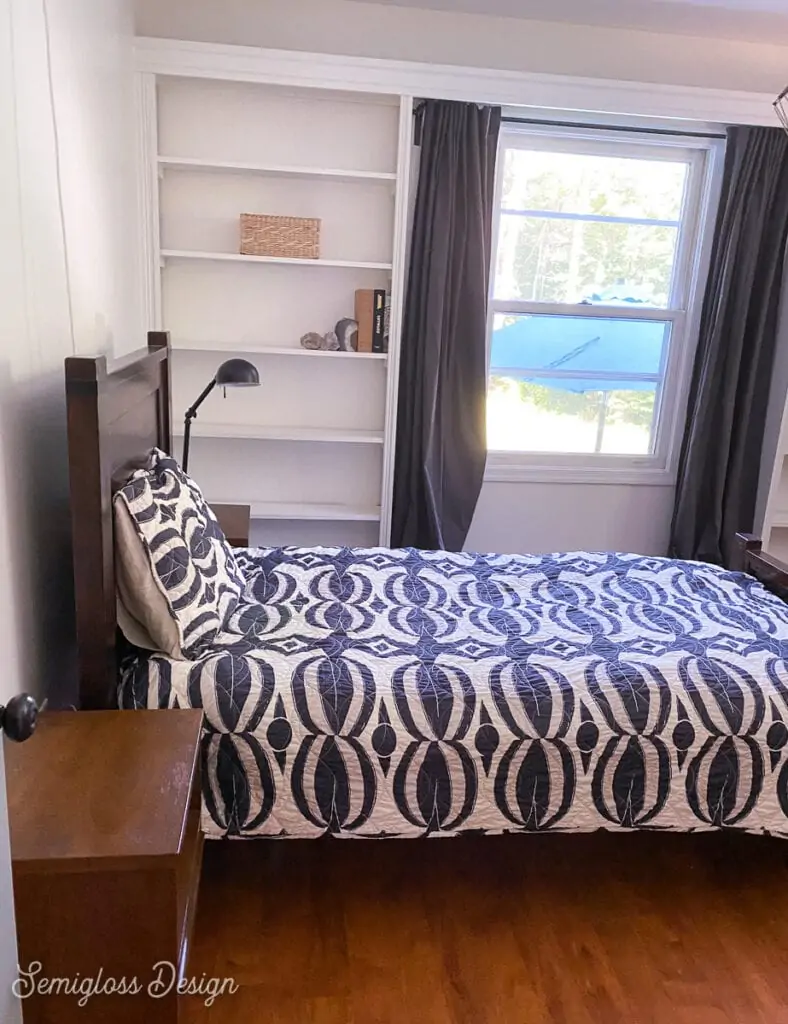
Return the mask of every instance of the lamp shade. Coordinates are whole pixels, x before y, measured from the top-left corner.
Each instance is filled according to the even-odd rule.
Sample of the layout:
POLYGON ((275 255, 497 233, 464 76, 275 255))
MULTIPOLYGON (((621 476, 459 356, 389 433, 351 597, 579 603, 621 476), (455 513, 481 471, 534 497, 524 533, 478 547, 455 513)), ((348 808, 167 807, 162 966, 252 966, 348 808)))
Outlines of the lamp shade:
POLYGON ((221 387, 234 386, 258 386, 260 382, 258 370, 253 364, 246 360, 238 358, 233 358, 222 363, 216 372, 215 383, 221 387))

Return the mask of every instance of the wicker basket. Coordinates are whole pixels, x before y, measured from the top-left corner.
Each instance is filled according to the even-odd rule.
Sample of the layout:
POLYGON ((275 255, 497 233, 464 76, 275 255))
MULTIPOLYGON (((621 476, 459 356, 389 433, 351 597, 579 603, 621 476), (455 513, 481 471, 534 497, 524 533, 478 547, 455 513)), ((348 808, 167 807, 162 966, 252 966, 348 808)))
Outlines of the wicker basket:
POLYGON ((313 259, 319 259, 320 228, 321 219, 253 214, 241 214, 241 230, 240 253, 244 255, 313 259))

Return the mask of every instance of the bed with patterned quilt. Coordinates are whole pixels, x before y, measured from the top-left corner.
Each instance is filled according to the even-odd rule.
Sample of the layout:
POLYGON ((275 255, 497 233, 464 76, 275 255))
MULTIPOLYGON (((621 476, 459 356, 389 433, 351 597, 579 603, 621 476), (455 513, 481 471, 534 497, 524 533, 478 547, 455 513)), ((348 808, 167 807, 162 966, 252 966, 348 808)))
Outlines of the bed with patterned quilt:
POLYGON ((203 749, 203 827, 209 837, 423 837, 467 833, 738 829, 788 837, 788 607, 751 577, 703 564, 629 555, 576 553, 546 556, 476 555, 389 549, 275 548, 241 550, 236 556, 244 581, 240 602, 207 647, 186 660, 139 652, 124 663, 119 695, 123 708, 203 707, 205 714, 203 749))

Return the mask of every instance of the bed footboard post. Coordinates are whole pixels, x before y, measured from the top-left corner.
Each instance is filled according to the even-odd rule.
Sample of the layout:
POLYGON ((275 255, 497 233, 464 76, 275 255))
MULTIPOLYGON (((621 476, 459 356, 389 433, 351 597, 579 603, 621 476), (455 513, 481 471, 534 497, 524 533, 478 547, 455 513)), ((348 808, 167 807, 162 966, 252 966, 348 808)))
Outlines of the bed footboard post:
POLYGON ((730 569, 734 571, 747 572, 749 568, 749 554, 760 554, 762 550, 762 543, 761 539, 752 534, 742 533, 737 533, 735 539, 735 552, 730 569))

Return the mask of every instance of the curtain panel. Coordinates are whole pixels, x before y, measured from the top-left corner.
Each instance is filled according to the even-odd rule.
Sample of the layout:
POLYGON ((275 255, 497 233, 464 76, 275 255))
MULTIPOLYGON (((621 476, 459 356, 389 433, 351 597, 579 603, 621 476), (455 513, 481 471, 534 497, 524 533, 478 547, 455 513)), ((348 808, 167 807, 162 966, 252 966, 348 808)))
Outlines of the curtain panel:
POLYGON ((779 128, 736 126, 728 130, 723 187, 688 406, 671 531, 670 554, 675 557, 730 565, 735 534, 753 528, 771 377, 774 366, 780 296, 788 234, 788 136, 779 128))
POLYGON ((496 154, 501 120, 501 109, 454 102, 427 100, 417 112, 416 138, 421 150, 402 338, 392 521, 392 545, 456 551, 462 549, 481 489, 486 459, 487 314, 496 154))

